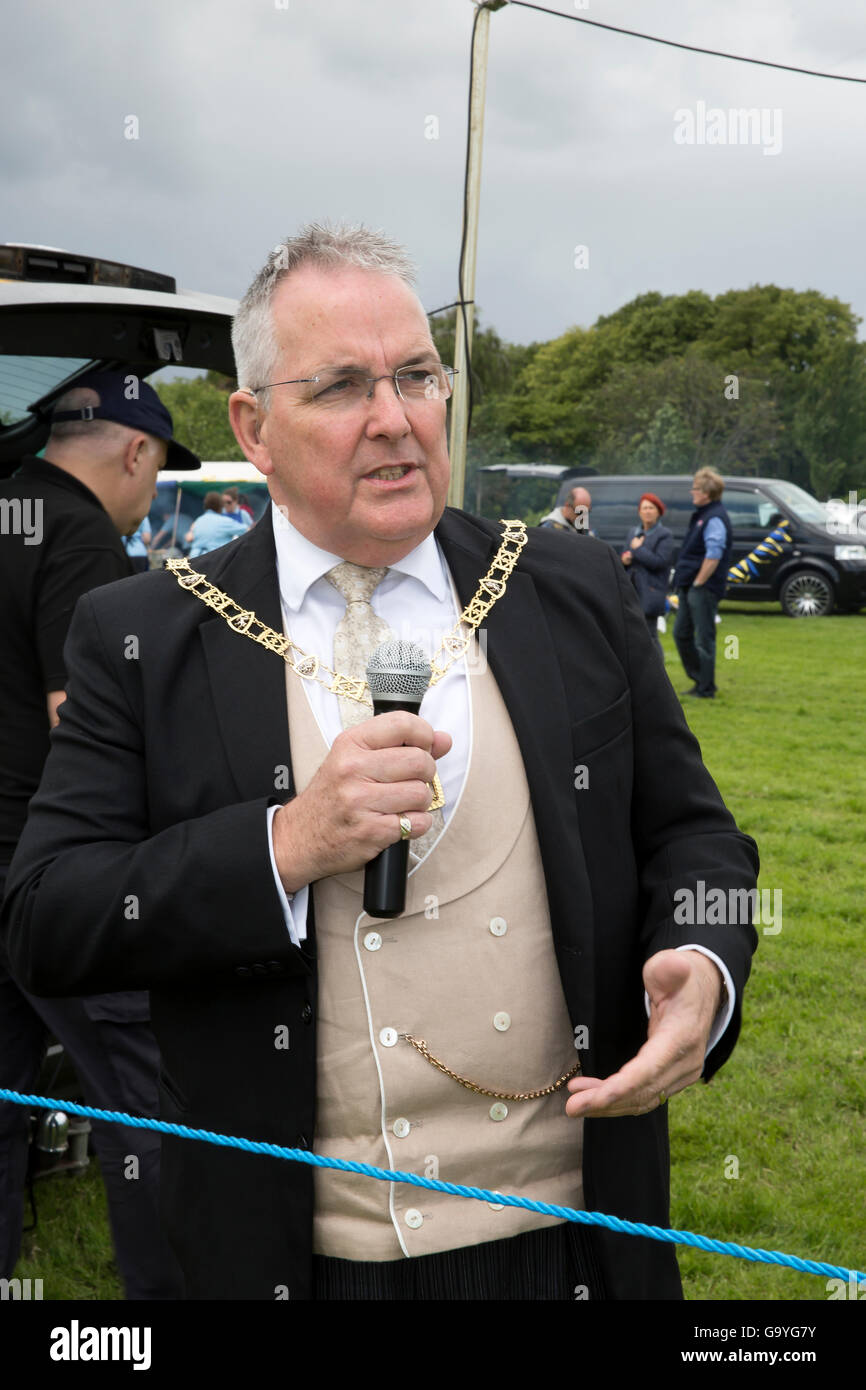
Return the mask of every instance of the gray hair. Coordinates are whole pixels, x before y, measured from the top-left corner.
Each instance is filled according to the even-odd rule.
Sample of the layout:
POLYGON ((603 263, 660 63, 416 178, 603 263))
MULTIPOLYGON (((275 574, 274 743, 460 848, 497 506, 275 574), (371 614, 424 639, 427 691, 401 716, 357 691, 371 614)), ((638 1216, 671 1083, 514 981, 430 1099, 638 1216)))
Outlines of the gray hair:
MULTIPOLYGON (((72 440, 86 437, 88 441, 102 445, 120 443, 132 434, 131 428, 121 423, 103 419, 82 420, 52 422, 48 443, 65 443, 72 440)), ((73 387, 55 400, 52 406, 52 412, 79 410, 86 406, 98 407, 101 403, 101 397, 93 387, 73 387)))
MULTIPOLYGON (((233 323, 232 338, 238 385, 249 389, 267 383, 274 371, 279 349, 271 308, 274 293, 279 283, 304 263, 334 269, 347 265, 396 277, 415 290, 415 268, 404 248, 386 236, 363 225, 311 223, 303 227, 296 236, 286 238, 274 248, 242 299, 233 323)), ((257 402, 266 411, 270 404, 270 391, 257 391, 257 402)))
POLYGON ((725 481, 719 473, 710 467, 703 467, 696 472, 693 478, 693 484, 708 495, 714 501, 721 497, 725 488, 725 481))

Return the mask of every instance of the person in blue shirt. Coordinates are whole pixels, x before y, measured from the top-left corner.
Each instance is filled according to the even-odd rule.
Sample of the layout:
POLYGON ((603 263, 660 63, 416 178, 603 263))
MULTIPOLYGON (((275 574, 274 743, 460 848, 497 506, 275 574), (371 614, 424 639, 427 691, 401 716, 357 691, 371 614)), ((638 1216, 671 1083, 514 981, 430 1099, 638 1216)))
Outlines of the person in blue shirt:
POLYGON ((222 513, 222 495, 214 491, 206 494, 204 501, 204 511, 193 523, 185 539, 190 545, 189 558, 192 559, 218 548, 224 544, 244 534, 247 528, 241 523, 222 513))
POLYGON ((135 531, 131 534, 122 538, 127 553, 136 571, 145 571, 148 567, 149 548, 152 536, 152 529, 149 517, 145 516, 135 531))
POLYGON ((725 485, 721 475, 709 468, 702 468, 694 475, 691 494, 695 507, 678 558, 673 582, 680 602, 674 627, 674 639, 687 676, 695 683, 684 694, 701 698, 714 698, 717 689, 714 678, 716 613, 720 599, 724 596, 733 548, 733 531, 729 516, 720 500, 725 485))
POLYGON ((222 495, 222 501, 223 513, 243 525, 244 529, 249 529, 253 524, 253 516, 251 510, 241 504, 239 490, 236 486, 232 486, 225 489, 222 495))

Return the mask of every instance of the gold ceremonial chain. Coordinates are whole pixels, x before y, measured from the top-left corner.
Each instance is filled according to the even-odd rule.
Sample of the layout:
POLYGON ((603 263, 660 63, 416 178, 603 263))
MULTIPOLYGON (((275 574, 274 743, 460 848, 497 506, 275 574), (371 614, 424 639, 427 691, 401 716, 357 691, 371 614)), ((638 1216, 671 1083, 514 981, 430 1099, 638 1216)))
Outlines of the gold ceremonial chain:
MULTIPOLYGON (((230 597, 209 583, 204 575, 193 570, 185 557, 166 560, 166 568, 176 575, 179 585, 226 619, 232 630, 246 636, 281 656, 300 677, 320 683, 333 694, 372 706, 367 681, 347 677, 335 672, 317 657, 306 653, 284 634, 278 633, 263 623, 252 611, 243 609, 230 597), (205 586, 201 592, 195 592, 200 584, 205 586), (297 653, 297 659, 292 661, 291 652, 297 653)), ((526 525, 520 519, 501 522, 505 529, 500 546, 488 572, 480 582, 475 595, 461 614, 450 634, 445 637, 431 661, 431 687, 439 682, 453 663, 466 653, 473 633, 506 590, 507 581, 516 565, 521 551, 527 542, 526 525), (460 630, 464 625, 471 630, 464 636, 460 630), (440 662, 442 652, 449 658, 440 662)))
POLYGON ((524 1093, 512 1093, 485 1088, 458 1074, 449 1068, 440 1060, 431 1054, 424 1039, 418 1039, 406 1032, 398 1035, 410 1043, 428 1062, 446 1075, 474 1093, 507 1101, 524 1101, 538 1099, 554 1093, 558 1090, 569 1080, 580 1072, 580 1065, 579 1061, 553 1084, 541 1089, 524 1093))
MULTIPOLYGON (((334 694, 373 707, 367 681, 347 677, 331 669, 315 655, 307 654, 287 636, 268 627, 250 610, 244 610, 228 595, 209 583, 205 575, 193 570, 185 557, 166 560, 166 568, 174 574, 180 587, 188 591, 225 619, 231 629, 281 656, 294 672, 304 680, 314 680, 334 694)), ((477 591, 430 661, 431 673, 430 686, 437 684, 455 661, 466 653, 473 633, 505 591, 508 580, 527 541, 525 522, 518 520, 501 521, 504 528, 501 544, 488 572, 480 582, 477 591), (464 626, 470 630, 465 635, 460 631, 464 626)), ((429 811, 444 806, 444 797, 437 773, 433 782, 434 798, 429 811)))

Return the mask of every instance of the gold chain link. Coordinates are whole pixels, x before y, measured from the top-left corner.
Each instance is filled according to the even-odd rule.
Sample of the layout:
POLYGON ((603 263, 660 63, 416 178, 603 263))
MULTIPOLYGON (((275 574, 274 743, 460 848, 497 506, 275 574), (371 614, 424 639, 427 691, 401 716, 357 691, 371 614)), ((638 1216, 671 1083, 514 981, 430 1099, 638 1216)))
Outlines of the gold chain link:
MULTIPOLYGON (((168 558, 165 566, 176 578, 179 585, 225 619, 231 629, 282 657, 292 670, 304 680, 314 680, 335 695, 373 707, 367 681, 347 677, 331 669, 316 656, 306 653, 287 636, 268 627, 250 610, 243 609, 228 595, 209 582, 205 575, 193 570, 187 558, 168 558)), ((525 523, 518 519, 500 521, 505 528, 500 546, 488 572, 480 582, 477 591, 431 660, 431 687, 440 681, 453 663, 466 653, 473 633, 505 591, 507 582, 527 541, 525 523), (464 625, 471 630, 465 636, 460 633, 464 625), (443 652, 448 660, 439 660, 443 652)), ((427 811, 439 810, 446 805, 441 780, 436 772, 432 785, 433 798, 427 811)))
POLYGON ((507 1101, 522 1101, 539 1099, 556 1092, 569 1080, 580 1072, 580 1065, 579 1061, 554 1083, 544 1088, 530 1092, 518 1093, 499 1091, 483 1087, 461 1076, 446 1066, 442 1061, 431 1054, 425 1040, 416 1038, 409 1033, 402 1033, 398 1036, 407 1041, 432 1065, 465 1088, 477 1094, 507 1101))
MULTIPOLYGON (((306 653, 287 636, 268 627, 250 610, 243 609, 229 596, 208 581, 205 575, 193 570, 186 558, 171 558, 166 561, 166 568, 175 575, 179 585, 225 619, 231 629, 281 656, 294 672, 303 679, 316 681, 334 694, 373 707, 367 681, 347 677, 331 669, 316 656, 306 653)), ((477 591, 431 660, 431 687, 441 680, 453 663, 466 653, 473 633, 506 590, 507 582, 527 541, 525 522, 518 520, 501 521, 505 529, 500 546, 488 572, 480 582, 477 591), (465 636, 460 630, 465 626, 470 630, 465 636)))

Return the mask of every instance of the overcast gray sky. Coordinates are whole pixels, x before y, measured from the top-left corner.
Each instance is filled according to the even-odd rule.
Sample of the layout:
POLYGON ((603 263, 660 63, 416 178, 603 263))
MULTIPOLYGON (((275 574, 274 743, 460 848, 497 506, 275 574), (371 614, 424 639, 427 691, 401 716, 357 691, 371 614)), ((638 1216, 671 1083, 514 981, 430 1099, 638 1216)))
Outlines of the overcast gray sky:
MULTIPOLYGON (((418 265, 420 294, 428 309, 455 299, 466 126, 471 0, 102 0, 19 2, 17 17, 4 23, 0 237, 111 257, 174 274, 182 287, 239 296, 278 238, 314 218, 364 220, 406 243, 418 265)), ((586 325, 643 291, 723 290, 767 282, 836 295, 866 317, 863 152, 866 87, 784 73, 665 48, 509 5, 491 16, 477 295, 484 321, 512 341, 547 340, 576 323, 586 325), (756 143, 698 144, 701 113, 762 108, 766 127, 756 143), (575 269, 575 246, 588 247, 588 268, 575 269), (697 121, 692 145, 673 138, 689 134, 685 110, 697 121)), ((553 9, 686 42, 844 74, 866 76, 866 7, 845 0, 559 0, 553 9)))

